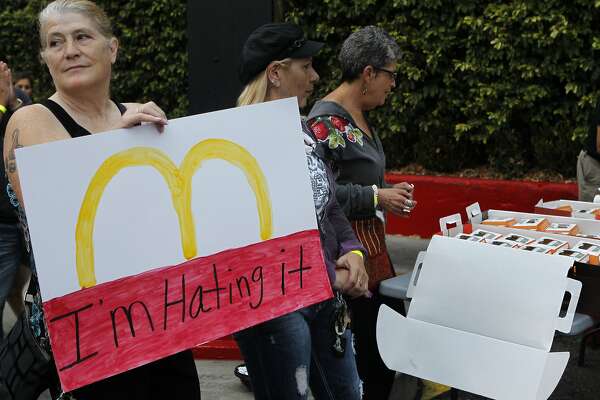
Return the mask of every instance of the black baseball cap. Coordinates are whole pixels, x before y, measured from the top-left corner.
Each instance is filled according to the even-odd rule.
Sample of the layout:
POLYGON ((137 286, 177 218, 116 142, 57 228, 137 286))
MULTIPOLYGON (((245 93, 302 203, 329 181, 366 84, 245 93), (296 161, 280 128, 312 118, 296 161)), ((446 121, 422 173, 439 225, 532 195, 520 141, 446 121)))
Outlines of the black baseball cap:
POLYGON ((294 24, 288 23, 269 23, 261 26, 251 33, 243 46, 239 68, 239 77, 241 82, 245 85, 251 81, 258 73, 262 71, 273 61, 288 58, 299 58, 312 57, 323 47, 324 43, 304 39, 304 34, 301 28, 294 24))

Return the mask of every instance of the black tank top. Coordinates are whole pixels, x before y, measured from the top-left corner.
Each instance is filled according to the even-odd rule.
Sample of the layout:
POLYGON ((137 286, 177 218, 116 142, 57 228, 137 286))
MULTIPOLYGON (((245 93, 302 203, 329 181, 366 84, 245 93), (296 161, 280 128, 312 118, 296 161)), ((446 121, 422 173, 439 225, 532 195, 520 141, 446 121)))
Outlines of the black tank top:
MULTIPOLYGON (((69 134, 72 138, 79 137, 89 135, 92 133, 80 125, 66 112, 64 108, 57 103, 49 99, 39 102, 44 106, 49 109, 64 127, 69 134)), ((126 108, 122 103, 114 102, 123 116, 124 112, 125 114, 126 108)))

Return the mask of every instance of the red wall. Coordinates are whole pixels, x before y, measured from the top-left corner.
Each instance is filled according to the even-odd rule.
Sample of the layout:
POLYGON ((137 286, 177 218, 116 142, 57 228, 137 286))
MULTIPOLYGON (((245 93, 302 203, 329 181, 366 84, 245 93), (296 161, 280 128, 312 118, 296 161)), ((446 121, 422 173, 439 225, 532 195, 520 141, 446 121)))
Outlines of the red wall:
POLYGON ((542 197, 546 201, 562 199, 577 199, 577 185, 573 183, 556 183, 521 181, 514 181, 449 177, 406 175, 388 173, 386 177, 387 183, 397 183, 405 181, 411 183, 415 186, 414 199, 419 203, 408 218, 402 218, 392 215, 388 217, 387 234, 417 235, 426 239, 439 230, 439 218, 460 212, 466 222, 465 207, 475 202, 479 202, 481 210, 494 209, 524 212, 533 212, 534 206, 542 197))

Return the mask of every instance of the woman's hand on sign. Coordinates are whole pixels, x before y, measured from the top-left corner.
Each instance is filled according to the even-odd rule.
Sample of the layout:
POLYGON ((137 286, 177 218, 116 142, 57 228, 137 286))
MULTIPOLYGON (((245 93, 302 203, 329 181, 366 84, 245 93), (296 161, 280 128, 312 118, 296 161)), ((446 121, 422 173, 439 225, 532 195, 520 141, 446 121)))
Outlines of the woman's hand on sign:
POLYGON ((161 134, 164 130, 164 126, 168 124, 168 121, 166 115, 163 110, 152 101, 144 104, 136 103, 127 103, 126 106, 127 110, 123 115, 121 119, 121 125, 117 128, 129 128, 144 123, 153 123, 161 134))
POLYGON ((414 187, 406 182, 402 182, 393 186, 392 188, 383 188, 378 190, 378 203, 381 208, 398 216, 407 216, 413 209, 417 203, 413 198, 414 187))
POLYGON ((334 288, 351 297, 356 297, 368 295, 368 276, 364 266, 363 257, 351 252, 348 252, 339 258, 336 262, 336 279, 334 284, 334 288))

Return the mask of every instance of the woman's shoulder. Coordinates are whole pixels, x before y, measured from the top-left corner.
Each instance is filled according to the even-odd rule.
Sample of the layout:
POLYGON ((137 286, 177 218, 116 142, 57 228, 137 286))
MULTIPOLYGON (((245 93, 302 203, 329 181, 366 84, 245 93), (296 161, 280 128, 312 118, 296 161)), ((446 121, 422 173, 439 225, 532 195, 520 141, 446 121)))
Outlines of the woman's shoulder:
POLYGON ((8 122, 6 132, 10 132, 19 131, 20 144, 24 146, 32 145, 60 139, 64 137, 64 129, 60 123, 48 109, 41 104, 35 104, 23 107, 13 114, 8 122))
POLYGON ((347 120, 352 121, 352 117, 348 111, 339 103, 331 99, 324 98, 324 99, 316 101, 309 113, 308 118, 313 119, 320 116, 336 116, 347 120))
POLYGON ((330 149, 344 148, 348 145, 354 144, 363 145, 363 133, 353 125, 351 121, 339 115, 330 114, 330 115, 325 114, 314 117, 309 120, 309 125, 314 135, 319 142, 326 142, 330 149))
POLYGON ((43 104, 37 103, 26 106, 23 106, 13 113, 10 121, 18 121, 19 123, 28 122, 34 123, 41 122, 46 122, 54 116, 51 111, 46 107, 43 104))

